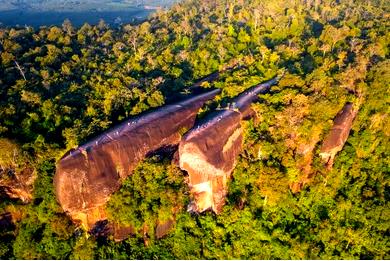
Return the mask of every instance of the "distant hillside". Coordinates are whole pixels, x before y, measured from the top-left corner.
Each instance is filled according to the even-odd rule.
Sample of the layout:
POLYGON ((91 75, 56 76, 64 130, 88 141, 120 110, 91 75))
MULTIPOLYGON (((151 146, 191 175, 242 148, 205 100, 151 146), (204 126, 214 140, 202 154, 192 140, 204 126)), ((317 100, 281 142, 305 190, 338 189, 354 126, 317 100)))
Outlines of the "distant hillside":
POLYGON ((27 10, 38 11, 86 11, 90 10, 105 11, 113 11, 126 9, 130 8, 137 7, 147 6, 147 8, 159 7, 164 7, 169 6, 173 3, 178 2, 177 0, 117 0, 113 1, 105 0, 85 0, 81 1, 73 0, 17 0, 0 0, 0 11, 18 10, 22 10, 27 11, 27 10))
POLYGON ((43 26, 61 25, 65 19, 69 19, 75 26, 79 27, 85 23, 96 24, 102 19, 108 24, 116 26, 125 23, 133 23, 141 21, 147 18, 150 14, 163 9, 169 8, 174 3, 179 1, 177 0, 118 0, 114 1, 100 0, 73 1, 37 0, 33 1, 21 0, 17 1, 5 0, 0 0, 0 26, 32 26, 36 28, 43 26))

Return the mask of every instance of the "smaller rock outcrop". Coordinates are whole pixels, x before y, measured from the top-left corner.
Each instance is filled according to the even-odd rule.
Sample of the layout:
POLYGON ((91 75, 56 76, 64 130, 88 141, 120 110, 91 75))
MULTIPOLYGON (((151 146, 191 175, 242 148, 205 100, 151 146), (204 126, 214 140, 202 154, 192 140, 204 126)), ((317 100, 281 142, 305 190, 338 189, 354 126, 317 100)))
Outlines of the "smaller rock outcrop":
POLYGON ((12 214, 8 212, 0 215, 0 231, 7 231, 12 230, 16 227, 15 226, 12 215, 12 214))
POLYGON ((296 151, 297 157, 295 162, 297 167, 300 172, 300 174, 297 181, 290 183, 289 187, 293 193, 300 192, 306 184, 309 184, 314 176, 312 169, 312 164, 314 153, 315 146, 319 142, 320 138, 320 133, 322 133, 315 128, 311 132, 311 137, 307 140, 300 142, 297 147, 296 151))
POLYGON ((13 199, 19 199, 26 204, 32 200, 33 187, 36 176, 32 168, 24 168, 21 172, 17 173, 14 169, 0 169, 0 197, 7 197, 13 199))
POLYGON ((175 223, 174 219, 170 219, 164 222, 162 222, 158 221, 156 228, 156 232, 155 232, 157 240, 158 239, 160 239, 166 236, 170 231, 173 227, 175 223))
POLYGON ((128 238, 130 235, 134 235, 136 232, 134 228, 135 227, 121 225, 117 223, 111 223, 107 220, 101 220, 96 222, 94 226, 89 232, 89 234, 97 238, 107 238, 111 237, 115 242, 119 242, 124 240, 128 238))
POLYGON ((113 227, 114 232, 111 234, 113 234, 113 238, 115 242, 119 242, 124 240, 127 239, 130 235, 134 235, 135 233, 135 229, 131 226, 122 226, 118 224, 114 224, 113 227))
POLYGON ((31 201, 33 196, 32 196, 34 185, 35 180, 37 176, 34 170, 30 165, 29 160, 22 156, 23 154, 18 145, 6 139, 0 139, 0 197, 5 198, 16 199, 20 199, 22 202, 27 203, 31 201))
POLYGON ((189 178, 189 184, 194 200, 189 207, 189 211, 198 212, 202 212, 208 209, 212 209, 215 213, 219 213, 222 209, 227 191, 227 183, 234 168, 238 157, 242 149, 243 137, 243 133, 241 121, 251 115, 251 103, 256 100, 259 94, 269 91, 272 85, 277 84, 278 78, 275 78, 267 82, 253 87, 241 94, 233 100, 232 107, 214 112, 199 123, 184 136, 179 146, 179 164, 181 169, 187 171, 189 178))
POLYGON ((332 167, 334 159, 337 153, 342 150, 343 147, 348 138, 352 125, 353 121, 357 114, 358 110, 354 108, 353 103, 347 103, 343 108, 337 115, 334 120, 334 124, 329 133, 324 140, 321 148, 320 155, 322 159, 328 168, 332 167))

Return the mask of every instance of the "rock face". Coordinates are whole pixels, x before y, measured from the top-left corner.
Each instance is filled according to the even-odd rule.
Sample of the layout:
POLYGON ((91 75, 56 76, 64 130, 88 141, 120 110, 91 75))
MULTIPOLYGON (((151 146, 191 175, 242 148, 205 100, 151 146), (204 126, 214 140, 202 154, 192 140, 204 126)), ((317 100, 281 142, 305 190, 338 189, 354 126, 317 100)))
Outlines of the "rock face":
POLYGON ((241 124, 241 113, 230 110, 223 110, 212 115, 206 124, 199 125, 188 133, 181 142, 179 147, 180 163, 180 168, 187 171, 189 176, 189 182, 192 192, 195 197, 195 202, 191 205, 190 210, 200 212, 210 208, 216 212, 220 212, 226 192, 226 188, 227 180, 235 167, 236 159, 241 150, 243 138, 241 124))
POLYGON ((3 231, 13 230, 15 227, 13 220, 12 214, 7 212, 8 213, 1 214, 0 217, 0 230, 3 231))
POLYGON ((175 221, 172 219, 170 219, 164 222, 161 222, 159 221, 156 227, 156 238, 159 239, 160 239, 167 235, 174 225, 175 221))
POLYGON ((343 108, 337 115, 334 120, 334 124, 332 128, 327 136, 324 140, 321 148, 320 155, 323 161, 324 161, 328 168, 332 167, 335 156, 339 151, 341 151, 344 145, 348 138, 352 125, 353 121, 357 114, 357 110, 354 108, 352 103, 347 103, 343 108))
POLYGON ((70 151, 58 162, 54 182, 57 198, 62 207, 71 217, 74 221, 79 222, 89 231, 98 222, 106 219, 104 208, 111 194, 119 189, 122 181, 129 175, 139 162, 149 154, 162 148, 179 144, 182 134, 193 126, 198 111, 206 101, 215 97, 219 90, 213 90, 178 103, 165 106, 155 111, 136 118, 126 121, 76 149, 70 151))
POLYGON ((275 78, 270 81, 253 87, 241 94, 233 100, 233 108, 226 109, 215 112, 198 124, 184 136, 179 146, 179 160, 180 168, 188 172, 189 178, 189 185, 195 200, 189 205, 189 211, 202 212, 208 209, 212 209, 215 213, 219 213, 222 209, 227 191, 227 182, 235 166, 237 158, 242 149, 243 136, 243 132, 241 124, 242 119, 247 118, 251 114, 250 106, 253 101, 257 99, 257 94, 268 92, 272 85, 277 84, 278 78, 275 78))
POLYGON ((129 237, 129 235, 135 234, 135 230, 133 227, 129 226, 123 226, 116 224, 115 223, 113 230, 114 230, 113 237, 114 241, 117 242, 123 241, 129 237))
POLYGON ((0 138, 0 198, 19 199, 25 203, 31 202, 32 198, 34 183, 37 176, 33 168, 29 158, 27 158, 18 145, 10 140, 4 138, 0 138))
POLYGON ((1 169, 0 167, 0 196, 9 198, 14 199, 20 199, 24 203, 29 203, 32 199, 33 187, 35 179, 36 179, 36 175, 33 168, 27 167, 18 173, 13 169, 9 168, 1 169))
POLYGON ((126 239, 127 238, 131 235, 135 234, 136 232, 134 228, 130 226, 126 226, 120 225, 116 223, 110 223, 106 220, 101 220, 96 222, 94 226, 89 232, 91 235, 97 238, 101 237, 102 238, 106 238, 112 236, 112 238, 115 242, 119 242, 126 239))

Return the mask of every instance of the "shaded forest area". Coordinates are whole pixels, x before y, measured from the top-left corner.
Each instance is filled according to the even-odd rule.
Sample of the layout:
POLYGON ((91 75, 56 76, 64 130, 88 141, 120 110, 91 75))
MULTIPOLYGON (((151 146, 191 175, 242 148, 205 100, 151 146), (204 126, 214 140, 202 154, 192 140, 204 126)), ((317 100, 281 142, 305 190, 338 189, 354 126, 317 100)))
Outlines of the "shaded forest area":
POLYGON ((390 139, 389 106, 390 100, 389 23, 389 4, 382 0, 359 1, 341 0, 271 1, 249 0, 224 1, 188 0, 165 11, 159 11, 144 23, 112 29, 103 22, 96 26, 85 25, 75 29, 68 20, 61 27, 25 28, 0 28, 0 186, 24 173, 32 184, 17 191, 24 193, 22 199, 2 198, 0 205, 0 259, 301 259, 389 259, 390 193, 390 139), (191 92, 189 87, 199 79, 232 63, 243 65, 237 71, 224 71, 216 82, 203 84, 202 88, 221 88, 221 94, 201 110, 199 117, 216 108, 226 106, 226 101, 257 83, 270 79, 285 68, 286 74, 271 93, 262 95, 252 107, 258 117, 244 123, 244 150, 233 173, 226 204, 219 215, 208 212, 196 215, 187 212, 186 207, 191 199, 186 182, 186 175, 167 157, 153 157, 143 161, 110 200, 107 209, 110 221, 136 228, 133 236, 119 243, 108 238, 94 237, 73 224, 58 204, 54 195, 53 180, 55 164, 64 153, 127 118, 171 102, 177 94, 191 92), (332 170, 325 168, 319 156, 321 142, 332 127, 332 121, 347 101, 360 108, 343 151, 337 153, 332 170), (160 239, 155 238, 156 223, 175 219, 171 233, 160 239), (293 193, 292 185, 305 179, 306 185, 293 193))

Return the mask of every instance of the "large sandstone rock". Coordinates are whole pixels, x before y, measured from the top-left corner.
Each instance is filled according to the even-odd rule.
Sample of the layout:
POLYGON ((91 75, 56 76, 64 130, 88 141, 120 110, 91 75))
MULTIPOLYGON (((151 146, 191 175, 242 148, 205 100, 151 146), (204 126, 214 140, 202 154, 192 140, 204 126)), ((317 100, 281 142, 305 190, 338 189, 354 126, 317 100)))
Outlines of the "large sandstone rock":
POLYGON ((334 124, 332 128, 329 133, 324 140, 321 148, 320 155, 323 161, 324 161, 328 168, 332 167, 335 156, 339 151, 341 151, 344 145, 348 138, 352 125, 353 121, 357 114, 358 110, 354 108, 353 103, 347 103, 343 108, 337 115, 334 120, 334 124))
POLYGON ((180 168, 188 172, 191 190, 195 199, 189 210, 200 212, 210 208, 217 213, 220 212, 227 189, 227 180, 235 166, 237 157, 241 151, 243 138, 241 124, 241 113, 231 110, 223 110, 211 115, 207 122, 198 126, 189 132, 183 139, 179 146, 180 164, 180 168))
POLYGON ((62 207, 70 216, 72 220, 80 222, 83 227, 89 230, 98 222, 106 219, 104 208, 111 194, 118 190, 123 180, 128 176, 141 160, 151 153, 165 147, 179 144, 182 134, 193 126, 197 113, 206 101, 214 97, 220 90, 213 90, 178 103, 165 106, 145 115, 126 121, 76 149, 69 152, 58 162, 54 182, 57 198, 62 207))
POLYGON ((210 115, 197 125, 184 136, 179 146, 179 160, 180 168, 188 172, 189 178, 189 184, 194 200, 189 207, 189 211, 202 212, 208 209, 212 209, 215 213, 219 213, 222 209, 227 191, 227 183, 236 164, 237 159, 242 149, 243 137, 243 133, 241 121, 251 115, 250 104, 257 99, 258 94, 269 91, 272 85, 277 84, 278 78, 275 78, 270 81, 253 87, 241 94, 232 101, 233 107, 218 111, 210 115))

